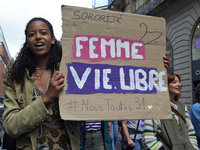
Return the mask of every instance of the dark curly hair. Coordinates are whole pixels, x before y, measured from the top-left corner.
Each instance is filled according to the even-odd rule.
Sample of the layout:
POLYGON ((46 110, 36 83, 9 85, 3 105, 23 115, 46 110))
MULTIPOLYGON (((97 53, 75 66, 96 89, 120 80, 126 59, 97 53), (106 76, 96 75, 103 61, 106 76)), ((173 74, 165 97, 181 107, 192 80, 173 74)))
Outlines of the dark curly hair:
MULTIPOLYGON (((26 41, 17 56, 16 59, 9 70, 6 75, 7 75, 10 82, 16 81, 15 82, 21 85, 23 91, 24 80, 24 77, 27 69, 28 69, 31 76, 36 69, 36 64, 33 53, 31 51, 27 45, 27 41, 26 41)), ((51 45, 49 61, 47 64, 46 68, 51 70, 52 74, 54 71, 54 69, 58 70, 59 68, 58 64, 61 60, 62 54, 62 49, 59 41, 55 39, 55 40, 54 44, 51 45)), ((26 25, 25 34, 27 40, 27 31, 29 27, 30 24, 35 21, 41 21, 45 23, 48 27, 50 31, 52 37, 54 36, 53 27, 50 23, 50 22, 43 18, 39 18, 35 17, 36 18, 32 18, 26 25)))

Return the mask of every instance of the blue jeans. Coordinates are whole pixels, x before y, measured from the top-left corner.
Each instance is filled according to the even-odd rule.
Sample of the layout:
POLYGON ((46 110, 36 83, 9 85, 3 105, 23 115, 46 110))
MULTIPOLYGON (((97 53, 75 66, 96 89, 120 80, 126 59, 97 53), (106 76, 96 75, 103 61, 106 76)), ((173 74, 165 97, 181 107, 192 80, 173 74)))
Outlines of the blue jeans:
POLYGON ((135 146, 134 147, 128 146, 128 142, 126 141, 123 146, 125 146, 121 149, 126 150, 144 150, 143 144, 142 143, 142 139, 138 139, 140 140, 135 140, 135 146))
POLYGON ((118 132, 118 121, 112 121, 112 144, 113 150, 115 150, 115 144, 117 140, 118 132))
POLYGON ((114 145, 116 143, 118 135, 118 129, 119 131, 118 126, 118 121, 112 121, 112 137, 114 140, 114 145))
POLYGON ((132 150, 141 150, 142 139, 138 140, 135 140, 135 147, 132 148, 132 150))

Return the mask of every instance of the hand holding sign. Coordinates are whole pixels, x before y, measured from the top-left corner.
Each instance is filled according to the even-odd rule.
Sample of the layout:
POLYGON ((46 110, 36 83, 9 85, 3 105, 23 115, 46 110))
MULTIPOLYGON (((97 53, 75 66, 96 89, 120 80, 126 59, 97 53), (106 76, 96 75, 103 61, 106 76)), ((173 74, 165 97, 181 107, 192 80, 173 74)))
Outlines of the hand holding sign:
POLYGON ((64 86, 64 75, 60 72, 56 71, 53 75, 53 76, 50 80, 47 90, 43 96, 42 95, 42 100, 43 100, 45 105, 47 105, 56 98, 64 86))

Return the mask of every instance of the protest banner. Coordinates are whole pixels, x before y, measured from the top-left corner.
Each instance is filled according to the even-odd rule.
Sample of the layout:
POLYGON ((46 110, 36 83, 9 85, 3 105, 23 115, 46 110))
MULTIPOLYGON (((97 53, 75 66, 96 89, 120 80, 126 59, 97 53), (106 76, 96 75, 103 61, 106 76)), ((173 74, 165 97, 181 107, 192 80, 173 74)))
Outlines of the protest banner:
POLYGON ((61 93, 59 102, 61 117, 65 120, 113 120, 136 119, 167 119, 171 118, 170 102, 167 85, 167 72, 163 62, 163 57, 165 53, 166 45, 166 24, 164 19, 156 17, 126 13, 91 9, 71 6, 62 6, 62 19, 63 23, 62 28, 63 29, 62 42, 63 55, 60 67, 60 71, 65 74, 65 86, 61 93))

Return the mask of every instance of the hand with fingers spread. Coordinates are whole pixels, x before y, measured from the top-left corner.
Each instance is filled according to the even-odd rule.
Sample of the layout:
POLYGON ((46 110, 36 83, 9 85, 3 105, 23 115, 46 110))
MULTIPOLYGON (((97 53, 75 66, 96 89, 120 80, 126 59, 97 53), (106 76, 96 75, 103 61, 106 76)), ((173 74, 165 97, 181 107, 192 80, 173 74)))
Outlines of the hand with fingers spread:
POLYGON ((58 96, 59 92, 61 91, 64 86, 64 75, 60 72, 56 71, 53 75, 50 81, 49 86, 46 92, 42 97, 42 99, 45 105, 47 105, 58 96))

